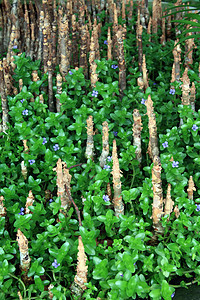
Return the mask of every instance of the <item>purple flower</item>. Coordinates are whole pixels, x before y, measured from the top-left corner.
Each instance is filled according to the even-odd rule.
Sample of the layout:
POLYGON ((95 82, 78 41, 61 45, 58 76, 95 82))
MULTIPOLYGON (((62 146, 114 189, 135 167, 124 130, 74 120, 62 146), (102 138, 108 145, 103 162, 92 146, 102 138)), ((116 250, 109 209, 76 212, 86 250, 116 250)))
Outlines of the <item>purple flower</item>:
POLYGON ((178 167, 179 162, 177 161, 173 161, 172 166, 173 168, 178 167))
POLYGON ((123 273, 121 273, 120 276, 123 277, 123 273))
POLYGON ((33 158, 32 160, 28 160, 28 161, 30 164, 31 165, 36 162, 35 161, 33 158))
POLYGON ((118 132, 117 131, 113 131, 114 136, 117 136, 118 132))
POLYGON ((158 84, 154 82, 153 85, 157 85, 158 84))
POLYGON ((97 97, 98 93, 98 91, 93 90, 92 95, 93 97, 97 97))
POLYGON ((168 146, 168 142, 166 141, 163 143, 162 144, 163 148, 167 148, 168 146))
POLYGON ((175 291, 174 293, 172 293, 171 297, 172 299, 175 295, 175 291))
POLYGON ((110 166, 108 165, 104 165, 103 169, 110 169, 110 166))
POLYGON ((22 104, 25 100, 26 99, 21 99, 20 101, 22 104))
POLYGON ((107 195, 103 195, 103 200, 106 202, 110 201, 109 196, 107 195))
POLYGON ((13 49, 17 49, 17 45, 15 45, 14 44, 13 49))
POLYGON ((45 145, 43 144, 47 143, 47 141, 45 137, 44 136, 42 144, 45 145))
POLYGON ((108 156, 107 159, 110 163, 112 159, 112 156, 108 156))
POLYGON ((196 206, 196 210, 197 212, 200 211, 200 204, 195 204, 196 206))
POLYGON ((69 70, 69 75, 73 75, 74 74, 70 71, 69 70))
POLYGON ((194 131, 196 131, 198 128, 199 127, 195 124, 193 124, 192 129, 194 131))
POLYGON ((49 199, 49 203, 53 202, 53 199, 49 199))
POLYGON ((53 146, 54 150, 55 151, 56 151, 60 149, 58 144, 56 144, 53 146))
POLYGON ((175 89, 174 88, 170 88, 169 94, 174 95, 175 95, 175 89))
POLYGON ((24 109, 26 110, 23 110, 22 115, 28 115, 28 109, 24 109))
POLYGON ((111 65, 111 68, 116 69, 119 67, 116 65, 111 65))
POLYGON ((146 100, 143 98, 142 97, 141 104, 145 104, 146 100))
POLYGON ((24 209, 23 206, 20 210, 19 216, 20 215, 24 215, 24 211, 23 213, 24 209))
POLYGON ((107 39, 106 41, 105 39, 104 44, 108 45, 107 39))
POLYGON ((56 258, 52 264, 53 267, 57 268, 57 267, 61 265, 59 263, 58 265, 56 258))

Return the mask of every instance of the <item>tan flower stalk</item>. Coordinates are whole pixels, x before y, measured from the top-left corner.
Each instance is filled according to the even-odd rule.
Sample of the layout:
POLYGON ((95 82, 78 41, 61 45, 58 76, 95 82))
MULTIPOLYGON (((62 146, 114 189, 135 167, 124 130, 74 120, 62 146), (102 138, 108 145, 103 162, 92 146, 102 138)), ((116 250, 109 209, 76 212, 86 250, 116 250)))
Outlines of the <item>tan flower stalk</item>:
MULTIPOLYGON (((175 74, 175 63, 173 63, 172 69, 171 82, 172 83, 174 83, 176 81, 175 74)), ((174 89, 174 86, 172 86, 170 87, 174 89)))
POLYGON ((122 20, 126 20, 126 16, 125 5, 125 0, 122 0, 122 20))
POLYGON ((118 159, 117 152, 116 140, 113 140, 113 148, 112 153, 113 165, 113 169, 111 173, 113 177, 113 185, 114 193, 113 202, 115 214, 116 217, 119 217, 120 214, 124 215, 124 206, 121 194, 121 182, 120 178, 123 176, 121 174, 122 172, 119 167, 119 163, 118 159))
POLYGON ((19 79, 19 90, 21 93, 23 86, 23 79, 19 79))
POLYGON ((18 229, 17 233, 17 237, 16 239, 18 243, 20 254, 20 266, 21 270, 25 272, 24 277, 26 277, 29 269, 30 267, 30 262, 31 260, 29 256, 28 245, 28 241, 24 234, 22 233, 20 229, 18 229))
POLYGON ((192 110, 195 111, 195 107, 196 93, 195 83, 193 81, 192 84, 190 92, 190 102, 192 110))
POLYGON ((8 128, 7 123, 9 122, 8 111, 8 106, 7 99, 5 91, 6 87, 5 86, 3 70, 3 65, 1 60, 0 63, 0 94, 1 98, 2 114, 2 128, 4 133, 8 128))
POLYGON ((84 74, 87 79, 88 75, 88 71, 87 54, 87 27, 86 25, 82 25, 81 28, 81 32, 80 30, 81 35, 80 44, 80 50, 79 67, 82 68, 83 68, 84 74))
POLYGON ((157 135, 157 131, 156 120, 153 105, 153 101, 151 100, 151 96, 149 95, 147 100, 145 103, 145 104, 147 108, 147 113, 149 121, 148 123, 149 131, 149 138, 148 153, 151 159, 153 160, 154 158, 154 156, 159 156, 158 140, 157 135))
MULTIPOLYGON (((95 49, 95 59, 100 60, 100 57, 99 44, 98 38, 99 34, 99 28, 101 28, 97 25, 95 26, 93 26, 94 37, 95 49)), ((88 28, 87 26, 87 30, 88 32, 88 28)))
POLYGON ((38 31, 39 29, 38 38, 38 46, 37 59, 42 61, 43 59, 43 35, 44 19, 44 12, 41 8, 39 20, 39 27, 38 31))
POLYGON ((33 213, 29 210, 29 206, 32 206, 35 200, 34 201, 34 197, 31 190, 30 189, 29 194, 26 200, 25 210, 25 214, 28 214, 33 213))
MULTIPOLYGON (((193 64, 193 50, 195 46, 194 42, 194 38, 192 38, 185 41, 185 64, 188 68, 189 67, 193 64)), ((192 35, 191 31, 190 33, 186 34, 189 36, 192 35)), ((190 24, 189 26, 188 30, 190 28, 190 24)))
POLYGON ((105 122, 103 122, 102 127, 103 125, 102 132, 102 142, 103 146, 102 151, 100 158, 100 166, 103 168, 106 164, 106 160, 109 154, 109 131, 108 124, 105 120, 105 122))
POLYGON ((110 202, 112 199, 112 193, 110 183, 107 183, 107 195, 109 196, 110 202))
POLYGON ((73 63, 74 67, 78 67, 78 45, 77 38, 78 30, 78 26, 76 20, 76 16, 75 13, 72 17, 72 45, 73 61, 73 63))
POLYGON ((147 34, 149 34, 149 42, 151 42, 151 30, 152 22, 152 18, 150 17, 147 29, 147 34))
POLYGON ((162 12, 161 0, 153 0, 152 15, 152 32, 155 34, 157 34, 158 26, 162 25, 161 24, 162 12))
POLYGON ((193 178, 191 175, 188 182, 188 187, 187 191, 188 195, 188 199, 193 200, 193 191, 197 191, 196 190, 194 183, 193 178))
POLYGON ((143 55, 142 39, 142 33, 143 29, 142 25, 139 25, 138 28, 138 60, 139 70, 142 74, 143 55))
POLYGON ((165 15, 163 12, 162 25, 162 35, 160 41, 162 46, 163 45, 164 46, 166 42, 165 27, 165 15))
POLYGON ((156 234, 160 234, 163 232, 163 228, 160 221, 163 215, 163 193, 162 188, 161 171, 162 169, 160 159, 156 154, 153 159, 153 165, 154 163, 152 170, 152 175, 153 195, 153 204, 152 211, 153 227, 156 233, 156 234))
POLYGON ((113 7, 114 14, 113 27, 113 56, 116 60, 117 58, 117 54, 118 56, 117 49, 117 36, 116 36, 118 29, 118 17, 116 5, 114 2, 113 7))
POLYGON ((188 68, 186 67, 182 77, 181 79, 183 83, 181 87, 182 89, 182 98, 181 96, 182 104, 185 105, 190 105, 190 80, 188 76, 188 68))
POLYGON ((96 72, 97 65, 95 61, 95 47, 94 34, 94 30, 92 33, 90 45, 89 63, 90 67, 90 73, 91 87, 95 89, 96 83, 98 80, 98 74, 96 72))
MULTIPOLYGON (((28 175, 27 168, 24 163, 24 161, 22 161, 21 164, 21 169, 22 175, 26 181, 27 178, 27 173, 28 175)), ((29 151, 29 149, 27 145, 27 140, 23 140, 24 150, 25 153, 28 153, 29 151)))
POLYGON ((139 113, 139 110, 135 109, 134 108, 133 114, 133 118, 134 122, 133 127, 133 145, 137 147, 135 151, 136 158, 139 162, 141 165, 142 157, 141 140, 141 132, 143 127, 142 126, 141 117, 139 113))
POLYGON ((71 189, 70 185, 71 179, 71 174, 70 176, 69 171, 66 167, 66 163, 62 162, 60 158, 59 158, 57 162, 57 166, 52 170, 56 171, 57 175, 57 196, 60 197, 61 201, 61 208, 60 212, 66 215, 66 213, 69 209, 71 205, 71 201, 66 191, 66 186, 67 188, 70 196, 70 189, 71 189))
POLYGON ((50 60, 47 61, 48 77, 48 101, 49 111, 53 112, 55 111, 54 107, 53 86, 53 76, 52 61, 50 60))
POLYGON ((131 20, 132 20, 133 6, 133 0, 129 0, 129 5, 130 5, 128 9, 128 22, 130 25, 131 20))
POLYGON ((124 54, 123 37, 123 29, 120 24, 119 29, 116 34, 117 39, 118 53, 118 58, 119 76, 119 87, 120 97, 123 97, 123 92, 126 88, 126 71, 125 58, 124 54))
POLYGON ((164 213, 165 215, 169 215, 169 217, 172 211, 173 211, 173 207, 174 203, 172 200, 171 195, 171 184, 168 184, 167 193, 165 201, 165 208, 164 213))
MULTIPOLYGON (((5 91, 7 96, 10 95, 12 95, 14 93, 13 80, 13 79, 10 73, 10 67, 8 63, 6 58, 3 58, 3 71, 5 87, 5 91)), ((17 93, 18 95, 18 91, 17 89, 17 93)))
POLYGON ((84 291, 86 288, 85 283, 87 283, 87 276, 88 266, 86 265, 87 257, 84 250, 84 246, 82 241, 82 237, 80 235, 78 238, 78 243, 77 266, 77 272, 74 279, 74 282, 71 287, 72 292, 77 296, 81 296, 81 295, 84 291))
POLYGON ((5 200, 3 196, 0 196, 0 217, 5 217, 6 215, 6 209, 4 205, 4 202, 5 200))
POLYGON ((149 87, 148 81, 149 83, 148 77, 146 65, 146 62, 145 55, 143 55, 142 69, 143 77, 144 88, 144 92, 146 91, 147 87, 149 87))
POLYGON ((177 204, 174 209, 176 219, 177 218, 180 216, 180 212, 177 204))
POLYGON ((20 291, 18 291, 19 300, 23 300, 22 296, 20 291))
POLYGON ((39 94, 40 103, 44 103, 44 99, 42 93, 40 96, 39 94))
POLYGON ((3 53, 4 52, 3 48, 3 26, 4 28, 3 19, 2 12, 0 9, 0 27, 2 30, 0 30, 0 53, 3 53))
MULTIPOLYGON (((62 92, 62 77, 59 72, 56 77, 57 93, 58 94, 60 95, 62 92)), ((57 112, 60 112, 61 105, 60 100, 61 99, 56 98, 56 108, 57 112)))
POLYGON ((49 299, 53 299, 53 293, 51 291, 52 288, 53 290, 54 286, 53 284, 50 284, 48 288, 48 293, 49 299))
POLYGON ((70 66, 69 57, 67 56, 68 52, 67 49, 67 45, 68 41, 67 36, 69 28, 68 25, 68 21, 66 17, 66 15, 63 16, 65 17, 62 17, 61 16, 59 29, 60 29, 59 33, 60 47, 60 55, 61 59, 59 69, 64 81, 65 81, 65 77, 67 74, 70 68, 70 66))
MULTIPOLYGON (((181 56, 181 51, 180 44, 178 44, 175 48, 174 46, 173 53, 174 58, 175 70, 175 80, 178 81, 180 80, 180 72, 181 56)), ((178 38, 175 42, 175 46, 179 41, 179 40, 178 38)))
POLYGON ((36 82, 40 80, 39 76, 38 75, 38 71, 37 70, 33 70, 32 73, 32 78, 33 82, 36 82))
POLYGON ((110 60, 108 59, 112 60, 112 45, 111 34, 111 30, 109 26, 108 28, 107 43, 107 59, 110 60))
POLYGON ((171 37, 171 31, 172 27, 171 22, 171 17, 170 13, 171 15, 171 10, 169 10, 169 15, 167 17, 167 40, 169 41, 171 37))
POLYGON ((85 155, 87 159, 93 159, 94 149, 94 143, 93 138, 94 134, 93 127, 93 117, 91 116, 89 116, 87 120, 87 142, 85 155))

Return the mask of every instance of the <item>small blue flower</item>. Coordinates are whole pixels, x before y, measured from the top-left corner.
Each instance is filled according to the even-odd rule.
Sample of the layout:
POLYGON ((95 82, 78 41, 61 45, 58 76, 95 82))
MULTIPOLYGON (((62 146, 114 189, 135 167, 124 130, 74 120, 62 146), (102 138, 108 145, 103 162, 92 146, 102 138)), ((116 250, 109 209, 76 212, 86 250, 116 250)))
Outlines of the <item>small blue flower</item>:
POLYGON ((28 161, 30 164, 31 165, 36 162, 35 161, 33 158, 32 160, 28 160, 28 161))
POLYGON ((47 143, 47 141, 45 137, 44 136, 42 144, 45 145, 43 144, 47 143))
POLYGON ((28 109, 24 109, 26 110, 23 110, 22 115, 28 115, 28 109))
POLYGON ((20 215, 24 215, 24 211, 23 213, 24 209, 23 206, 20 210, 19 216, 20 215))
POLYGON ((177 161, 173 161, 172 166, 173 168, 178 167, 179 162, 177 161))
POLYGON ((108 165, 104 165, 103 169, 110 169, 110 166, 108 165))
POLYGON ((17 45, 15 45, 14 44, 13 49, 17 49, 17 45))
POLYGON ((200 204, 195 204, 196 206, 196 210, 197 212, 200 211, 200 204))
POLYGON ((26 99, 21 99, 20 101, 22 104, 25 100, 26 99))
POLYGON ((56 151, 60 149, 58 144, 56 144, 53 146, 54 150, 55 151, 56 151))
POLYGON ((112 160, 112 156, 108 156, 107 159, 110 163, 112 160))
POLYGON ((175 295, 175 291, 174 293, 172 293, 171 297, 172 299, 175 295))
POLYGON ((97 97, 98 95, 98 91, 93 90, 92 95, 93 97, 97 97))
POLYGON ((174 95, 175 95, 175 89, 174 88, 170 88, 169 94, 174 95))
POLYGON ((153 85, 157 85, 158 84, 154 82, 153 85))
POLYGON ((193 124, 192 129, 194 131, 196 131, 198 128, 199 127, 195 124, 193 124))
POLYGON ((142 97, 141 104, 145 104, 146 100, 143 98, 142 97))
POLYGON ((117 136, 118 134, 118 132, 117 131, 113 131, 114 136, 117 136))
POLYGON ((123 273, 121 273, 120 276, 123 277, 123 273))
POLYGON ((110 201, 109 196, 107 195, 103 195, 103 200, 106 202, 110 201))
POLYGON ((53 267, 57 268, 57 267, 61 265, 59 263, 58 265, 56 258, 52 264, 53 267))
POLYGON ((104 44, 108 45, 107 39, 106 41, 105 39, 104 44))
POLYGON ((69 75, 73 75, 74 74, 70 71, 69 70, 69 75))
POLYGON ((168 142, 166 141, 163 143, 162 144, 163 148, 167 148, 168 146, 168 142))
POLYGON ((49 203, 53 202, 53 199, 49 199, 49 203))
POLYGON ((111 68, 116 69, 119 67, 116 65, 111 65, 111 68))

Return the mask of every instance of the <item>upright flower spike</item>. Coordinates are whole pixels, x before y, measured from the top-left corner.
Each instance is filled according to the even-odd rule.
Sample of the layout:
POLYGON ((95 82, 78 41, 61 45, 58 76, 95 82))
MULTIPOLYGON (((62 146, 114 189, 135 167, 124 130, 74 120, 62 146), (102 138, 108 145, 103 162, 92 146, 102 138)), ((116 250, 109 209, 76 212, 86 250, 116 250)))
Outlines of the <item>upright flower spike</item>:
POLYGON ((174 211, 176 219, 177 218, 180 216, 180 212, 178 206, 179 205, 176 205, 173 211, 174 211))
POLYGON ((153 227, 155 231, 156 234, 162 234, 163 232, 163 228, 160 221, 163 215, 163 193, 162 189, 161 170, 162 169, 160 159, 156 154, 153 159, 152 177, 153 193, 153 204, 152 211, 153 227))
POLYGON ((96 87, 96 83, 98 80, 98 74, 96 73, 97 65, 95 61, 95 46, 94 35, 94 31, 92 31, 92 33, 90 45, 89 63, 90 67, 90 73, 91 87, 94 88, 96 87))
POLYGON ((138 34, 137 38, 138 48, 138 60, 139 70, 142 74, 143 57, 143 52, 142 39, 142 35, 143 29, 142 25, 138 25, 138 32, 137 30, 138 34))
POLYGON ((22 296, 20 291, 18 291, 19 300, 23 300, 22 296))
MULTIPOLYGON (((56 77, 57 93, 58 94, 60 95, 62 92, 62 77, 59 72, 56 77)), ((61 99, 56 98, 56 108, 57 112, 60 112, 61 105, 60 100, 61 99)))
POLYGON ((18 243, 20 254, 20 266, 21 270, 25 272, 24 277, 26 278, 28 271, 30 267, 30 262, 31 260, 29 256, 28 245, 28 241, 24 234, 22 233, 20 229, 18 229, 17 233, 17 237, 16 239, 18 243))
POLYGON ((196 93, 195 83, 193 81, 192 84, 190 91, 190 102, 192 110, 195 111, 195 107, 196 93))
POLYGON ((166 42, 165 27, 165 13, 163 13, 162 24, 162 35, 160 41, 161 45, 163 45, 164 46, 166 42))
POLYGON ((0 217, 5 217, 6 215, 6 209, 4 205, 4 200, 5 200, 3 196, 0 196, 0 217))
POLYGON ((118 57, 119 75, 119 87, 120 97, 122 98, 124 94, 123 93, 123 92, 126 88, 126 71, 125 58, 124 54, 123 37, 123 29, 121 25, 119 25, 119 28, 116 34, 117 40, 118 53, 118 57))
POLYGON ((69 171, 66 167, 66 163, 62 162, 60 158, 59 158, 57 162, 57 166, 52 170, 56 171, 57 175, 57 196, 60 197, 61 201, 61 208, 60 212, 66 215, 66 213, 69 209, 71 205, 71 201, 66 191, 66 186, 70 195, 70 189, 71 189, 70 185, 71 179, 71 174, 70 176, 69 171))
POLYGON ((87 159, 93 159, 94 149, 94 143, 93 138, 94 134, 93 127, 93 117, 91 116, 89 116, 87 120, 87 142, 85 155, 87 159))
MULTIPOLYGON (((178 81, 180 80, 180 72, 181 56, 181 51, 180 44, 178 44, 175 48, 174 46, 173 53, 174 58, 175 74, 175 80, 178 81)), ((174 45, 176 45, 179 41, 179 39, 176 40, 174 45)))
POLYGON ((48 288, 48 293, 49 299, 53 299, 53 293, 50 291, 53 289, 54 285, 52 284, 50 284, 48 288))
POLYGON ((111 29, 112 28, 108 27, 107 42, 107 60, 112 60, 112 46, 111 33, 111 29))
POLYGON ((62 76, 64 81, 65 81, 65 77, 67 74, 70 68, 70 63, 68 55, 68 51, 67 47, 68 41, 68 37, 67 35, 69 30, 67 16, 66 18, 66 14, 62 17, 60 17, 60 23, 59 27, 60 31, 59 31, 60 49, 60 55, 61 59, 60 64, 60 72, 62 76))
POLYGON ((79 67, 82 68, 83 68, 84 74, 87 79, 88 75, 88 71, 87 54, 87 26, 83 24, 82 24, 80 32, 81 33, 80 42, 80 50, 79 67))
POLYGON ((182 104, 185 105, 190 105, 190 80, 188 76, 188 68, 186 67, 182 77, 181 79, 183 83, 181 87, 182 89, 182 98, 181 96, 182 104))
POLYGON ((133 145, 137 147, 136 151, 135 149, 136 158, 139 162, 141 165, 142 157, 141 140, 141 132, 143 127, 142 126, 141 117, 139 113, 139 110, 135 109, 134 108, 133 114, 133 118, 134 122, 133 127, 133 145))
POLYGON ((147 33, 149 36, 149 42, 151 42, 151 29, 152 23, 152 19, 150 16, 147 29, 147 33))
POLYGON ((32 206, 35 200, 34 201, 34 197, 31 190, 30 189, 29 194, 26 200, 25 210, 25 214, 28 214, 33 213, 29 210, 29 206, 32 206))
POLYGON ((172 200, 171 195, 171 184, 168 184, 167 193, 165 201, 165 206, 164 215, 169 215, 169 217, 172 211, 173 211, 173 207, 174 203, 172 200))
POLYGON ((118 15, 116 5, 116 3, 113 3, 114 21, 113 19, 113 55, 114 59, 117 59, 117 36, 116 36, 118 29, 118 15))
POLYGON ((73 294, 78 297, 79 295, 80 297, 86 288, 85 283, 87 283, 87 278, 88 266, 86 265, 87 257, 84 250, 84 246, 82 241, 82 237, 80 235, 78 238, 78 246, 77 263, 76 276, 75 274, 74 282, 71 287, 71 290, 73 294))
POLYGON ((153 0, 152 15, 152 32, 155 34, 157 34, 158 28, 161 24, 162 12, 161 0, 153 0))
POLYGON ((2 128, 4 133, 8 128, 7 123, 9 122, 8 111, 8 106, 7 99, 6 95, 5 90, 6 89, 5 84, 3 70, 3 65, 1 60, 0 63, 0 94, 1 98, 2 114, 2 128))
POLYGON ((119 217, 120 214, 124 215, 124 206, 121 194, 121 182, 120 178, 123 176, 121 174, 122 172, 119 167, 119 163, 118 159, 117 152, 116 140, 113 140, 113 148, 112 152, 113 166, 112 174, 113 178, 113 185, 114 193, 113 202, 115 214, 116 217, 119 217))
POLYGON ((106 164, 106 160, 109 154, 109 131, 108 124, 105 120, 105 122, 103 122, 102 127, 103 125, 102 132, 102 142, 103 146, 102 151, 100 158, 100 166, 103 168, 106 164))
POLYGON ((76 21, 76 15, 74 14, 73 13, 71 22, 72 26, 72 47, 73 59, 73 63, 74 67, 78 67, 78 44, 77 37, 78 29, 78 25, 76 21))
POLYGON ((147 113, 149 121, 148 123, 149 131, 149 138, 148 153, 151 159, 153 160, 154 158, 154 156, 159 156, 158 140, 157 135, 157 131, 156 120, 153 105, 153 101, 151 100, 151 96, 149 95, 147 100, 145 103, 145 104, 147 108, 147 113))
POLYGON ((193 200, 193 191, 197 191, 196 190, 194 183, 193 178, 191 175, 188 182, 188 190, 187 188, 188 199, 193 200))
POLYGON ((132 19, 133 7, 133 0, 129 0, 129 5, 130 5, 128 9, 127 7, 128 11, 128 24, 130 25, 132 19))
MULTIPOLYGON (((25 164, 23 160, 21 163, 21 169, 22 175, 26 181, 27 178, 27 173, 28 175, 27 166, 26 168, 25 164)), ((26 153, 26 155, 29 151, 29 149, 27 145, 27 140, 23 140, 24 149, 24 153, 26 153)))
POLYGON ((168 14, 169 14, 167 17, 167 39, 169 42, 171 35, 171 31, 172 27, 171 20, 171 11, 170 9, 168 14))
POLYGON ((143 79, 144 89, 144 93, 146 90, 148 86, 149 88, 149 84, 148 81, 149 83, 148 77, 146 65, 146 62, 145 55, 143 55, 142 67, 143 79))

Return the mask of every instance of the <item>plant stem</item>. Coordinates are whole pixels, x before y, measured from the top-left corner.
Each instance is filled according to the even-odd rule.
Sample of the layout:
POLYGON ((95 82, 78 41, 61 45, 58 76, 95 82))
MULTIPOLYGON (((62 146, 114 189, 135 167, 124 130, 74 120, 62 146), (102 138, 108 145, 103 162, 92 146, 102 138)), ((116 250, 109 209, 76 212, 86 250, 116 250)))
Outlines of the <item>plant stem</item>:
POLYGON ((8 275, 14 278, 20 282, 21 283, 24 290, 24 297, 26 297, 26 289, 25 285, 21 279, 10 273, 8 273, 8 275))
MULTIPOLYGON (((194 280, 194 281, 187 283, 184 284, 188 286, 189 286, 195 283, 199 282, 199 280, 194 280)), ((180 285, 168 285, 175 288, 183 287, 180 285)))

